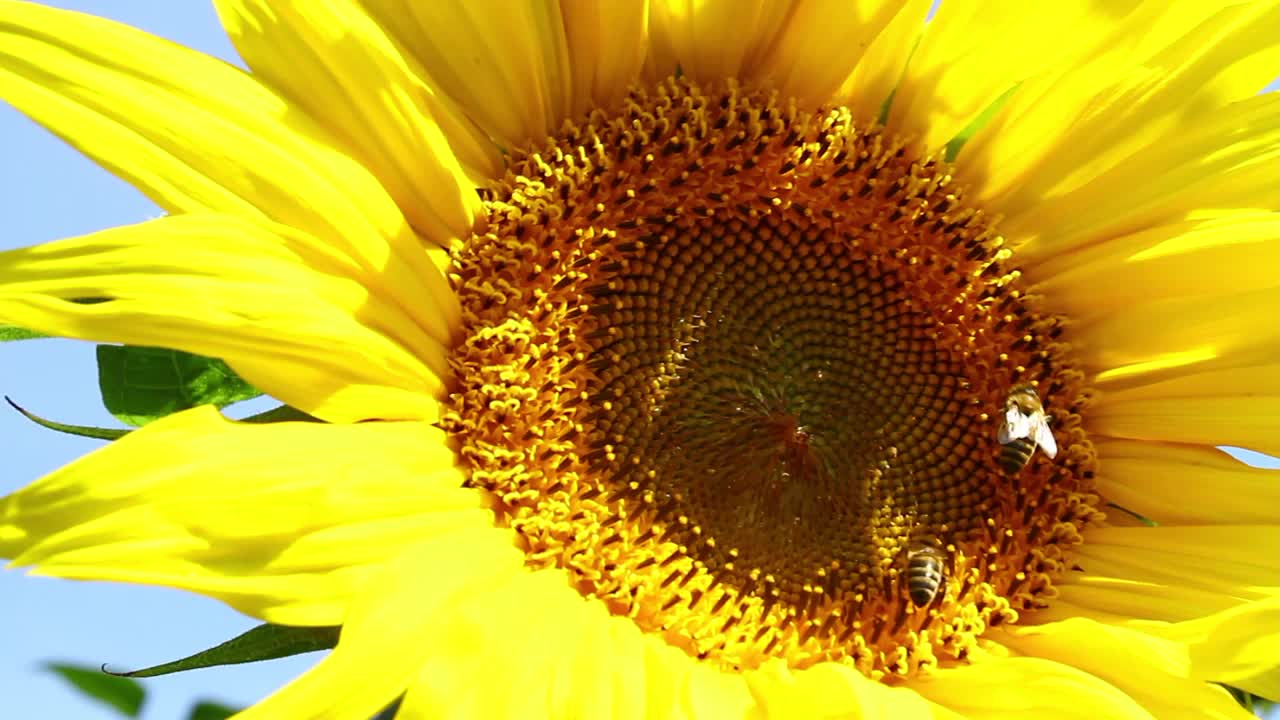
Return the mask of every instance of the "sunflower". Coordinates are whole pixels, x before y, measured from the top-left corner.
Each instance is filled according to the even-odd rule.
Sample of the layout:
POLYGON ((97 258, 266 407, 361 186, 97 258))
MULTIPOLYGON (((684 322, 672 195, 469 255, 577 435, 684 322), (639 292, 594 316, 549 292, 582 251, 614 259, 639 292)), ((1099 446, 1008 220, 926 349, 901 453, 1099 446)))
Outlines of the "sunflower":
POLYGON ((159 420, 0 501, 0 554, 46 575, 166 585, 205 594, 273 624, 343 627, 333 654, 240 718, 366 718, 402 696, 398 717, 1247 717, 1218 682, 1280 699, 1280 488, 1275 473, 1243 466, 1215 449, 1227 444, 1280 454, 1280 94, 1260 94, 1280 61, 1278 3, 1063 3, 891 2, 298 2, 219 0, 219 14, 250 73, 105 20, 23 3, 0 4, 0 96, 144 192, 169 213, 157 220, 0 254, 0 320, 58 336, 177 349, 224 359, 258 389, 325 422, 236 423, 205 407, 159 420))

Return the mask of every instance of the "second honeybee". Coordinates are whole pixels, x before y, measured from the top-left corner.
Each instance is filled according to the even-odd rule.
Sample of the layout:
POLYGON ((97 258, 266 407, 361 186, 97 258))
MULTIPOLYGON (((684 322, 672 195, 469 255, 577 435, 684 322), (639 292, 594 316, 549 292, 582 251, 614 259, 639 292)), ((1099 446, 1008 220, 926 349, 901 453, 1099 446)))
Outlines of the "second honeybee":
POLYGON ((942 555, 935 547, 922 545, 909 552, 907 566, 907 582, 908 594, 913 604, 920 608, 930 604, 941 591, 945 593, 944 578, 944 564, 942 555))
POLYGON ((1009 474, 1016 473, 1028 464, 1037 446, 1051 458, 1056 456, 1057 446, 1041 401, 1033 387, 1029 385, 1019 385, 1011 391, 1005 402, 1005 411, 996 437, 1001 446, 999 461, 1002 468, 1009 474))

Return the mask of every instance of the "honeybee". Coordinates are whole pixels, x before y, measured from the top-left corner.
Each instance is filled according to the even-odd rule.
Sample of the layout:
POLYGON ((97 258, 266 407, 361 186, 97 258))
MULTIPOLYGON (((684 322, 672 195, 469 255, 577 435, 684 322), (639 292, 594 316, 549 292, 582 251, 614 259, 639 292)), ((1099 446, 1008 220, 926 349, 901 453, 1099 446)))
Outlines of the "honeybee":
POLYGON ((907 580, 909 597, 915 606, 922 607, 931 603, 940 591, 945 592, 943 555, 935 548, 928 545, 920 545, 909 551, 907 565, 907 580))
POLYGON ((999 461, 1003 469, 1010 474, 1016 473, 1028 464, 1038 445, 1051 459, 1057 454, 1056 442, 1048 425, 1048 420, 1041 402, 1033 387, 1029 385, 1019 385, 1011 391, 1005 402, 1005 413, 997 434, 998 441, 1001 445, 999 461))

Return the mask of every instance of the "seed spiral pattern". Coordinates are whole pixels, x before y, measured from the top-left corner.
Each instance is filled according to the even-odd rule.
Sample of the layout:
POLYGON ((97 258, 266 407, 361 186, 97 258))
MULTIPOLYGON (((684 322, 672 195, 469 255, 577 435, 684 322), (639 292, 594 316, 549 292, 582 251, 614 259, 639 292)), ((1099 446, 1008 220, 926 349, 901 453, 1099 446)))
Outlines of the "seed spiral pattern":
POLYGON ((531 568, 562 568, 578 590, 708 663, 742 669, 779 656, 797 668, 830 659, 850 664, 872 678, 893 680, 966 655, 983 630, 1046 603, 1084 524, 1100 519, 1092 489, 1094 455, 1079 421, 1088 401, 1080 373, 1071 368, 1061 320, 1038 311, 991 222, 965 202, 944 161, 915 155, 908 143, 855 125, 844 107, 805 112, 778 98, 732 85, 706 90, 673 79, 653 89, 633 91, 620 112, 596 111, 542 147, 514 156, 508 175, 484 191, 487 224, 452 247, 452 279, 463 305, 465 336, 451 357, 457 380, 443 424, 456 438, 473 483, 500 498, 499 519, 520 532, 531 568), (1037 386, 1062 452, 1051 462, 1041 454, 1017 474, 1001 469, 995 431, 1007 392, 1021 382, 1037 386), (922 541, 947 558, 942 590, 921 608, 908 597, 907 548, 922 541))

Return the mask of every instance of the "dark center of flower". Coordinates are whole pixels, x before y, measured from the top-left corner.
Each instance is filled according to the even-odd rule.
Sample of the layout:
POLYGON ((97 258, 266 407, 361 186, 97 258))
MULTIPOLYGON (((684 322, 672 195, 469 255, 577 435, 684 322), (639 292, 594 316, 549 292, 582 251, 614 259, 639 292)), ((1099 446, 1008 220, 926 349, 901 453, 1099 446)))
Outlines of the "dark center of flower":
POLYGON ((1079 425, 1082 377, 1067 366, 1058 323, 1026 298, 1001 240, 979 212, 965 205, 943 162, 912 155, 907 146, 874 130, 858 129, 840 107, 809 113, 733 86, 710 94, 674 80, 648 93, 636 90, 618 114, 594 113, 549 145, 516 157, 507 177, 485 190, 488 225, 453 248, 455 286, 463 304, 466 336, 453 355, 457 386, 444 424, 458 439, 474 483, 501 498, 501 519, 523 535, 530 566, 564 568, 579 590, 697 656, 726 667, 750 667, 779 656, 798 668, 824 659, 848 662, 874 678, 906 676, 941 659, 962 658, 986 626, 1016 619, 1018 611, 1041 605, 1080 527, 1095 516, 1091 486, 1093 453, 1079 425), (1040 399, 1061 452, 1052 461, 1025 437, 1003 452, 996 434, 1012 392, 1021 387, 1030 419, 1040 399))

